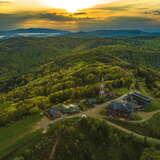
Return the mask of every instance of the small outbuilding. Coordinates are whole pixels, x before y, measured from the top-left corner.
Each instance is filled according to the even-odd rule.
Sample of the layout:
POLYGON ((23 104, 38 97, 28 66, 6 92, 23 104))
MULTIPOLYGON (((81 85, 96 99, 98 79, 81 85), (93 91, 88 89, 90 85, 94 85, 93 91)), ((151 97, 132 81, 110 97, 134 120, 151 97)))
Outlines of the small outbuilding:
POLYGON ((53 119, 60 118, 61 116, 61 112, 55 108, 54 107, 48 110, 48 112, 49 116, 53 119))
POLYGON ((73 114, 81 112, 80 111, 79 106, 75 104, 58 104, 55 108, 60 112, 63 114, 73 114))

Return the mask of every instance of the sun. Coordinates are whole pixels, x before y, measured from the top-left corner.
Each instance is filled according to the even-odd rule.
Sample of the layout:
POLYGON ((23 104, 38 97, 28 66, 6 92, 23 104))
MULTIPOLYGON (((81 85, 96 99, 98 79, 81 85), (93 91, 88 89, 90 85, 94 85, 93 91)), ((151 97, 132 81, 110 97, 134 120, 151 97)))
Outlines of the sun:
POLYGON ((64 9, 68 12, 72 12, 73 13, 79 10, 89 8, 94 6, 100 2, 100 1, 102 2, 103 0, 44 0, 43 3, 43 5, 54 8, 63 9, 64 9))

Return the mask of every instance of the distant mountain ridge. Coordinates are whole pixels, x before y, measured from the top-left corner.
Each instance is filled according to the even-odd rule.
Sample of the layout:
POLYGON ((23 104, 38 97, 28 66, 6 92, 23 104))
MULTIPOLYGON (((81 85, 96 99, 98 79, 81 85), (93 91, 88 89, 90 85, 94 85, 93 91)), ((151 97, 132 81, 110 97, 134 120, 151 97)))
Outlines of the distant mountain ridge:
POLYGON ((25 33, 23 32, 28 33, 28 32, 33 33, 51 33, 56 32, 54 33, 58 32, 67 33, 70 31, 66 31, 62 30, 64 31, 60 30, 53 29, 39 28, 31 28, 25 29, 21 28, 23 29, 10 30, 6 31, 0 31, 3 33, 23 33, 21 32, 25 33))
POLYGON ((101 38, 112 37, 135 37, 139 36, 137 37, 142 36, 160 36, 160 33, 152 33, 139 30, 94 30, 96 31, 82 32, 78 32, 74 35, 81 37, 97 37, 101 38))
POLYGON ((20 29, 4 31, 0 31, 0 39, 5 38, 10 38, 22 36, 27 37, 46 37, 63 36, 81 37, 95 37, 100 38, 117 37, 132 37, 149 36, 160 36, 160 32, 155 33, 153 32, 147 32, 139 30, 103 30, 87 31, 83 31, 73 32, 62 30, 51 29, 39 28, 30 28, 26 29, 20 29))
POLYGON ((12 30, 4 31, 0 31, 0 38, 10 38, 22 36, 27 37, 48 37, 53 36, 66 35, 70 33, 69 31, 59 30, 50 29, 40 28, 29 28, 27 29, 20 29, 12 30))

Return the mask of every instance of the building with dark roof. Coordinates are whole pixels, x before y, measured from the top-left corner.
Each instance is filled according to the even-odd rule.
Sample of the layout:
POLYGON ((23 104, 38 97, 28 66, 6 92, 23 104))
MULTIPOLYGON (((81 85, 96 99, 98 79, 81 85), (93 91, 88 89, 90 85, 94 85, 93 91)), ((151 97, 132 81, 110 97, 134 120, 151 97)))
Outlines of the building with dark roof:
POLYGON ((68 105, 63 105, 63 107, 61 109, 61 113, 66 114, 73 114, 81 112, 80 111, 79 106, 74 104, 70 104, 68 105))
POLYGON ((119 101, 121 102, 117 101, 112 102, 109 106, 108 109, 108 110, 107 112, 109 116, 114 116, 112 117, 116 116, 125 117, 130 117, 133 111, 133 107, 132 103, 121 101, 123 102, 119 101))
POLYGON ((149 97, 145 96, 142 94, 137 92, 133 92, 133 93, 128 94, 126 98, 127 102, 130 102, 134 104, 136 110, 137 109, 143 109, 149 105, 151 103, 152 99, 149 97))
POLYGON ((62 117, 61 116, 61 112, 55 108, 52 108, 48 110, 48 115, 49 113, 50 118, 54 119, 62 117))
POLYGON ((59 105, 55 105, 53 108, 57 110, 62 114, 73 114, 81 112, 80 111, 80 109, 78 105, 74 104, 66 104, 68 105, 64 104, 57 104, 59 105))

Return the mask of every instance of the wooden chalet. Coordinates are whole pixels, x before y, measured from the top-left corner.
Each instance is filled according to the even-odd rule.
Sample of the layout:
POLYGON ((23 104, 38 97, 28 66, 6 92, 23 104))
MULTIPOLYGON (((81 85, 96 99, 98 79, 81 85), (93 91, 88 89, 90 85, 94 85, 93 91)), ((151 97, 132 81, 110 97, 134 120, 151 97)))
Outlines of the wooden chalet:
POLYGON ((108 108, 107 112, 108 116, 112 117, 116 117, 116 116, 120 117, 129 118, 131 115, 133 111, 133 105, 131 103, 127 103, 123 101, 121 102, 122 101, 118 102, 115 101, 111 103, 108 108))

